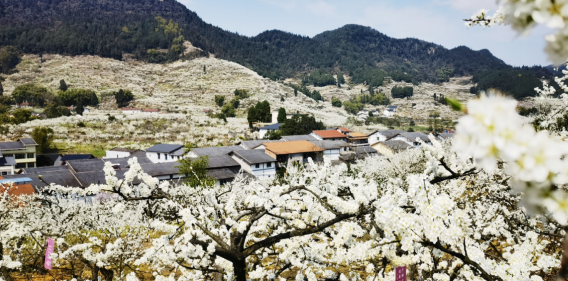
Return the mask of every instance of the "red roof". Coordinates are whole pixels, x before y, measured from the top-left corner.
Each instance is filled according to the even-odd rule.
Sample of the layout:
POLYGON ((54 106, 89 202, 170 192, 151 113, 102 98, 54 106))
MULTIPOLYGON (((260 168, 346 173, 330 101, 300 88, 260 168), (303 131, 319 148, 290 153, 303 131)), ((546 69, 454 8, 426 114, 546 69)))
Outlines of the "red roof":
POLYGON ((347 138, 347 136, 343 134, 336 130, 322 130, 320 131, 312 131, 319 136, 324 139, 333 138, 347 138))
POLYGON ((144 112, 157 112, 160 110, 156 109, 145 109, 144 112))
POLYGON ((20 105, 29 105, 29 103, 25 102, 20 105))
POLYGON ((350 130, 344 127, 341 127, 337 129, 339 129, 339 130, 346 133, 350 132, 350 130))
POLYGON ((142 109, 140 108, 122 108, 123 111, 142 111, 142 109))
MULTIPOLYGON (((30 195, 35 194, 35 191, 31 184, 22 184, 20 185, 15 185, 11 188, 8 191, 9 194, 14 196, 25 195, 30 195)), ((6 192, 8 185, 4 185, 0 184, 0 193, 6 192)), ((5 179, 2 177, 0 177, 0 179, 5 179)))

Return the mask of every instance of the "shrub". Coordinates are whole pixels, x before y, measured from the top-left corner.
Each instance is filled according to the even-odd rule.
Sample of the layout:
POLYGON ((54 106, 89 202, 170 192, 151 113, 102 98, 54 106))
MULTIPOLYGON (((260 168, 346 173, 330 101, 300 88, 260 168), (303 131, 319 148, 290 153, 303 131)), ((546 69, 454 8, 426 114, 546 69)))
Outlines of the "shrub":
POLYGON ((413 87, 394 87, 391 91, 392 97, 395 98, 405 98, 413 96, 413 87))
POLYGON ((221 95, 215 95, 215 103, 220 107, 222 107, 224 104, 225 100, 225 96, 221 95))
POLYGON ((332 98, 332 106, 337 107, 341 107, 342 105, 341 99, 340 101, 338 98, 332 98))

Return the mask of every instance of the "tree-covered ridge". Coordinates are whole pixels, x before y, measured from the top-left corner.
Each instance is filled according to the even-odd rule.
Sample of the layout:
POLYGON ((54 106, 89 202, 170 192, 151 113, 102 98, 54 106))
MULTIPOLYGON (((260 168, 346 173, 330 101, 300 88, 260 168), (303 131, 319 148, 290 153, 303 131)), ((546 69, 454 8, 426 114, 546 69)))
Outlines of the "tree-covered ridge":
POLYGON ((201 56, 212 52, 216 57, 233 61, 253 69, 262 75, 273 79, 295 77, 309 74, 316 70, 334 74, 343 73, 349 75, 353 82, 380 85, 384 77, 389 76, 396 80, 416 83, 421 81, 440 82, 440 70, 453 69, 452 75, 471 75, 485 70, 507 68, 506 64, 492 55, 488 50, 474 51, 466 47, 460 47, 450 50, 438 45, 415 39, 393 39, 369 27, 350 25, 309 38, 280 31, 268 31, 251 38, 225 31, 204 22, 193 12, 174 0, 15 0, 0 0, 0 46, 13 45, 26 53, 55 53, 73 55, 88 54, 121 59, 124 53, 134 54, 136 58, 154 62, 177 59, 181 51, 180 36, 202 50, 201 56), (178 28, 178 34, 168 33, 157 17, 164 19, 167 26, 171 23, 178 28))
POLYGON ((549 84, 559 90, 558 84, 554 81, 553 76, 550 70, 543 67, 522 67, 518 68, 491 70, 473 75, 473 82, 478 84, 470 89, 470 93, 477 94, 481 91, 486 91, 490 89, 497 89, 519 100, 528 97, 536 95, 534 89, 542 87, 542 83, 541 79, 545 79, 551 82, 549 84))

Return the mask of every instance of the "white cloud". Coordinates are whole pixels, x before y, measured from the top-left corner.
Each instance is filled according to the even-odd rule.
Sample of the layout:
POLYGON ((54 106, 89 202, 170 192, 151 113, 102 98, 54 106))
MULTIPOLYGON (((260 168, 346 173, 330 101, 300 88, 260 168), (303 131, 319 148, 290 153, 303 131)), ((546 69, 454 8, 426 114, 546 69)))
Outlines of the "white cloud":
POLYGON ((324 1, 321 1, 321 0, 314 3, 309 3, 307 6, 309 10, 313 13, 317 15, 331 16, 335 14, 336 8, 332 5, 324 1))

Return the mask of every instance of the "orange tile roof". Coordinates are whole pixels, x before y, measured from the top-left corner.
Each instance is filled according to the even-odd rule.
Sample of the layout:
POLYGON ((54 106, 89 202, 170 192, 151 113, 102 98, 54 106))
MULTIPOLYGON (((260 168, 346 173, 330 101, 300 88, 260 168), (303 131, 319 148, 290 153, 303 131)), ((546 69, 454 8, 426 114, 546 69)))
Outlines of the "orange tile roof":
POLYGON ((350 132, 350 130, 344 127, 342 127, 338 128, 338 129, 344 132, 350 132))
POLYGON ((323 130, 319 131, 313 131, 313 132, 324 139, 331 138, 346 138, 348 137, 344 134, 343 134, 336 130, 323 130))
POLYGON ((298 153, 316 152, 320 152, 324 151, 324 149, 305 140, 301 140, 301 141, 279 142, 263 143, 267 150, 277 155, 293 154, 298 153))
POLYGON ((352 132, 348 134, 351 136, 354 137, 368 137, 368 135, 358 132, 352 132))
MULTIPOLYGON (((9 189, 9 194, 17 196, 22 195, 30 195, 35 194, 35 191, 31 184, 23 184, 19 185, 13 185, 15 186, 9 189)), ((4 185, 0 184, 0 193, 6 192, 8 185, 4 185)), ((0 176, 0 180, 4 179, 4 178, 0 176)))

